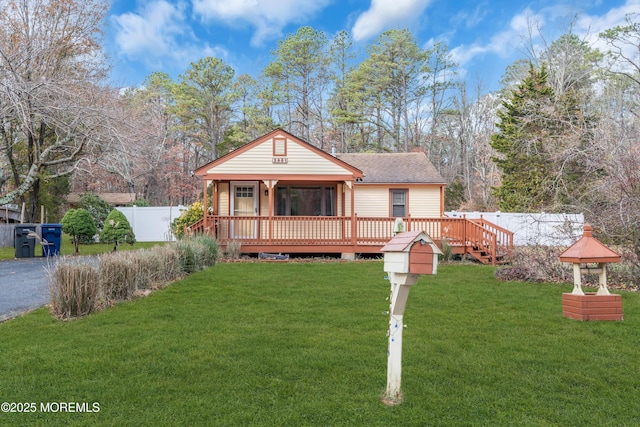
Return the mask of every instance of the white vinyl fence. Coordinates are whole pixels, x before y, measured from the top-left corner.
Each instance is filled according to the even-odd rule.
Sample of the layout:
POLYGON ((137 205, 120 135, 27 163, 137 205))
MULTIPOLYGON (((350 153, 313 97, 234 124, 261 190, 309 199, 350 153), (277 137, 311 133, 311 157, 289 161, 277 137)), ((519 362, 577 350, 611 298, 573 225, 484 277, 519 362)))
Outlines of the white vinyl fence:
MULTIPOLYGON (((137 241, 146 242, 175 241, 175 239, 170 226, 172 221, 180 215, 183 206, 166 206, 162 207, 117 207, 126 217, 134 231, 137 241)), ((14 247, 14 242, 15 224, 0 224, 0 247, 14 247)), ((39 234, 39 223, 35 231, 39 234)))
MULTIPOLYGON (((486 212, 460 212, 452 211, 445 214, 450 217, 461 217, 465 215, 470 219, 483 218, 497 225, 514 232, 514 246, 532 245, 570 246, 582 236, 584 221, 584 214, 552 214, 542 213, 538 214, 516 213, 486 212)), ((171 231, 170 225, 172 221, 180 215, 183 206, 166 206, 162 207, 117 207, 126 216, 134 231, 137 241, 145 242, 166 241, 174 241, 175 237, 171 231)), ((0 247, 12 247, 14 243, 14 224, 0 224, 0 247)))
POLYGON ((186 208, 183 206, 142 207, 118 207, 116 208, 124 214, 132 227, 137 241, 144 242, 174 241, 175 237, 171 230, 171 224, 174 219, 180 216, 181 210, 186 208))
POLYGON ((514 246, 538 245, 559 246, 569 246, 576 242, 583 234, 584 214, 519 213, 487 212, 459 212, 453 211, 444 213, 450 217, 460 217, 465 216, 469 219, 483 218, 514 233, 514 246))

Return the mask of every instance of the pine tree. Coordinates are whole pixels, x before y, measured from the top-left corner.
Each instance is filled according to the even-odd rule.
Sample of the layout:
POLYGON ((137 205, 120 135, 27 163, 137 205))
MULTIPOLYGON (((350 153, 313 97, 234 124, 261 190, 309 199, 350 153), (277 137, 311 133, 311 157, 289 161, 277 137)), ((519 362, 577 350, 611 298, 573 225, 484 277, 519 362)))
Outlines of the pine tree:
POLYGON ((500 154, 492 159, 503 172, 501 186, 493 190, 500 209, 507 212, 568 211, 579 204, 578 200, 599 173, 588 166, 588 156, 593 147, 593 118, 586 116, 579 106, 571 90, 558 97, 547 82, 548 76, 545 64, 538 71, 531 64, 528 74, 512 93, 509 99, 503 103, 503 110, 497 112, 500 120, 497 125, 499 132, 492 136, 490 145, 500 154))
POLYGON ((100 241, 104 243, 114 243, 114 253, 117 249, 119 244, 125 242, 131 244, 136 243, 134 231, 123 213, 116 209, 114 209, 109 214, 105 222, 104 227, 100 235, 100 241))
POLYGON ((501 156, 495 157, 494 161, 503 172, 501 186, 494 189, 494 195, 497 199, 499 208, 504 211, 513 212, 540 211, 548 202, 548 196, 545 191, 547 180, 550 174, 549 167, 544 155, 544 144, 549 132, 549 120, 547 116, 553 101, 553 91, 546 83, 547 73, 544 66, 537 72, 531 63, 527 76, 512 93, 510 99, 502 103, 504 108, 498 112, 500 121, 497 125, 499 132, 493 135, 490 144, 501 156))
POLYGON ((71 209, 66 212, 61 222, 63 232, 71 236, 74 244, 75 254, 79 254, 79 244, 83 238, 88 239, 92 237, 98 232, 93 218, 87 210, 82 208, 71 209))

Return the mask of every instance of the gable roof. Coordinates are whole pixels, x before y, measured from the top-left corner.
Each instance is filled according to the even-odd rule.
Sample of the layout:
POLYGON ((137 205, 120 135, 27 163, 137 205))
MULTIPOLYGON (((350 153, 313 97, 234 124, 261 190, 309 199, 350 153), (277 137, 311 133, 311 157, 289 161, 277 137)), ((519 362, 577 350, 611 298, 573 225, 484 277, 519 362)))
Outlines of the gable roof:
POLYGON ((408 153, 349 153, 337 154, 337 157, 345 162, 354 166, 363 171, 364 175, 360 183, 382 184, 397 183, 418 183, 445 184, 445 181, 424 153, 418 152, 412 152, 408 153))
POLYGON ((221 174, 228 177, 234 173, 231 169, 233 164, 237 171, 242 168, 246 170, 245 166, 250 168, 249 174, 261 175, 285 176, 290 174, 301 175, 314 175, 318 172, 310 169, 308 164, 300 163, 296 165, 294 151, 299 156, 311 157, 316 161, 326 170, 322 173, 328 173, 348 179, 360 178, 363 174, 361 170, 351 165, 283 130, 278 128, 232 151, 227 154, 200 167, 195 172, 196 176, 205 176, 213 174, 221 174), (288 143, 292 143, 296 150, 287 149, 288 155, 287 167, 272 164, 271 147, 267 151, 263 144, 268 143, 278 137, 284 137, 288 143), (255 162, 261 162, 249 165, 245 162, 250 159, 255 162), (238 158, 245 155, 241 162, 238 158))

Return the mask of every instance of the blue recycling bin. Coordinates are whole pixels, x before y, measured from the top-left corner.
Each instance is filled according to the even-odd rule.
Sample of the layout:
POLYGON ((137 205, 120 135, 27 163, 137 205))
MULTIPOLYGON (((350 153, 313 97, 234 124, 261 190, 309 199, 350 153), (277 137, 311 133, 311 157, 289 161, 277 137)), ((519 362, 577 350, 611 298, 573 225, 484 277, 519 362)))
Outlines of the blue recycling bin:
POLYGON ((41 224, 42 252, 42 257, 49 256, 58 256, 60 253, 61 244, 62 228, 62 224, 41 224))
POLYGON ((34 257, 36 238, 36 224, 16 224, 14 232, 14 238, 15 258, 30 258, 34 257))

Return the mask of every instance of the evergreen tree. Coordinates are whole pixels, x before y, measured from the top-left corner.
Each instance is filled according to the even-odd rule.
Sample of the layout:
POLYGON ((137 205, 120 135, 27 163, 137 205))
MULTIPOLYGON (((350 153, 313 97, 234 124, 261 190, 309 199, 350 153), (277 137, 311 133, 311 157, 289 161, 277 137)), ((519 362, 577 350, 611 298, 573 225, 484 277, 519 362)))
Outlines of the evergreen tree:
POLYGON ((578 200, 599 173, 590 166, 589 158, 593 147, 593 118, 584 115, 571 91, 557 96, 547 81, 548 76, 545 64, 538 71, 531 64, 528 75, 511 94, 510 98, 503 103, 503 110, 498 112, 499 121, 497 125, 499 132, 492 136, 490 145, 501 155, 493 160, 503 173, 501 186, 493 190, 500 209, 507 212, 568 211, 579 205, 578 200))
POLYGON ((113 209, 109 214, 105 222, 104 227, 100 235, 100 241, 104 243, 113 243, 114 247, 113 252, 117 251, 119 243, 125 243, 133 244, 136 242, 133 230, 124 214, 117 209, 113 209))
POLYGON ((70 235, 74 244, 75 254, 79 254, 79 245, 82 239, 91 239, 97 232, 96 226, 92 215, 85 209, 80 208, 78 209, 71 209, 66 212, 61 222, 63 232, 70 235))
POLYGON ((538 71, 530 64, 529 73, 511 94, 511 98, 503 103, 503 109, 498 112, 499 121, 497 125, 499 132, 493 135, 490 144, 501 156, 495 157, 494 161, 503 173, 501 186, 493 190, 500 209, 507 212, 523 212, 540 211, 550 202, 546 190, 550 174, 549 165, 545 156, 544 145, 548 140, 551 122, 549 114, 553 104, 553 91, 547 83, 547 72, 544 66, 538 71))

